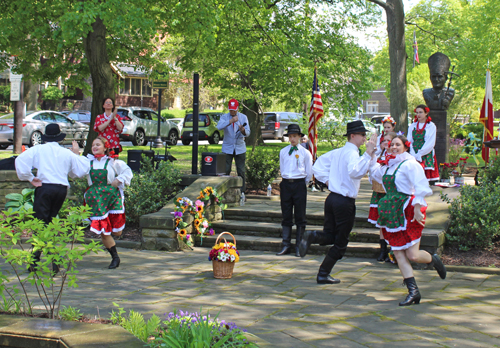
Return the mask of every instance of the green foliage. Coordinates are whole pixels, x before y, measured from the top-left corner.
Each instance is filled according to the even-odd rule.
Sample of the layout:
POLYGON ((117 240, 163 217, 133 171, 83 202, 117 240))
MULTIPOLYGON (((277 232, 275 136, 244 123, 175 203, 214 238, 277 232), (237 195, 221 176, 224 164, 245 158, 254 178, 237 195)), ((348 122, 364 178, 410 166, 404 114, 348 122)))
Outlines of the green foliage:
POLYGON ((6 195, 5 198, 9 200, 5 205, 5 209, 13 208, 11 209, 15 211, 22 209, 28 210, 33 209, 34 199, 34 195, 35 189, 28 189, 26 188, 22 190, 21 194, 17 193, 11 193, 6 195))
POLYGON ((318 142, 322 141, 326 141, 331 145, 333 149, 343 147, 347 141, 347 137, 343 135, 346 133, 346 127, 347 121, 341 118, 340 120, 328 120, 330 121, 321 120, 320 124, 318 128, 318 142))
POLYGON ((0 103, 1 105, 10 106, 10 85, 5 85, 7 86, 0 86, 0 103))
POLYGON ((259 189, 266 188, 277 176, 280 168, 279 155, 279 149, 273 148, 257 147, 251 153, 247 152, 246 165, 246 182, 254 189, 259 189))
POLYGON ((0 254, 5 263, 11 265, 11 271, 1 269, 0 274, 0 292, 5 294, 28 313, 32 313, 33 307, 33 300, 25 285, 29 283, 36 288, 38 296, 50 318, 56 318, 65 286, 77 287, 76 268, 76 261, 91 252, 96 252, 101 248, 93 241, 89 244, 83 244, 84 236, 82 221, 91 215, 84 207, 68 209, 65 219, 54 218, 50 224, 46 225, 41 221, 33 217, 33 211, 22 209, 18 211, 9 210, 2 212, 2 221, 0 225, 0 233, 3 237, 0 241, 0 254), (25 244, 21 244, 21 235, 31 232, 32 237, 27 240, 26 244, 33 246, 33 250, 42 252, 42 257, 34 269, 30 269, 33 259, 32 250, 23 248, 25 244), (50 266, 55 263, 60 267, 61 282, 56 284, 50 266), (18 291, 18 284, 23 291, 18 291), (76 247, 76 243, 80 244, 76 247))
POLYGON ((186 114, 186 110, 175 110, 177 109, 171 110, 165 109, 161 111, 161 116, 166 119, 177 118, 184 118, 186 114))
POLYGON ((63 98, 63 93, 58 87, 54 86, 50 86, 42 91, 42 100, 52 102, 56 102, 63 98))
POLYGON ((441 199, 449 204, 450 218, 447 234, 447 243, 458 246, 462 250, 467 250, 471 248, 491 249, 494 241, 500 234, 500 206, 497 199, 500 195, 500 181, 485 183, 479 186, 473 186, 465 185, 460 188, 460 195, 454 199, 450 199, 447 194, 440 193, 441 199))
POLYGON ((157 316, 153 314, 153 316, 146 322, 144 319, 143 315, 130 309, 128 317, 125 314, 125 310, 115 303, 112 304, 118 309, 115 313, 114 309, 111 314, 111 320, 114 324, 118 324, 138 338, 144 342, 148 342, 148 339, 156 333, 161 323, 161 319, 157 316))
POLYGON ((164 161, 160 162, 157 169, 154 168, 149 158, 143 156, 141 173, 135 173, 132 179, 130 186, 125 188, 125 210, 128 224, 138 224, 140 216, 158 211, 177 193, 178 188, 181 178, 180 172, 169 162, 164 161))
POLYGON ((479 169, 478 177, 478 181, 483 185, 492 184, 496 182, 500 176, 500 157, 491 157, 489 162, 484 169, 479 169))
POLYGON ((59 312, 59 315, 60 319, 68 321, 79 321, 83 316, 80 312, 80 310, 69 306, 68 307, 62 306, 62 307, 59 312))

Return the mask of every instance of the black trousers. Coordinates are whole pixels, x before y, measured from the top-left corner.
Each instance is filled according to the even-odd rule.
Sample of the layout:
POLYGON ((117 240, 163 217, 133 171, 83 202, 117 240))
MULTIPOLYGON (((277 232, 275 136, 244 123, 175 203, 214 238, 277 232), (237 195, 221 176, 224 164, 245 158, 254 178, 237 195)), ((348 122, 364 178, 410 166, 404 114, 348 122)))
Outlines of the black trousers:
POLYGON ((291 181, 283 179, 280 184, 280 196, 282 216, 282 226, 294 226, 293 218, 295 214, 295 226, 306 226, 306 213, 307 191, 307 187, 304 179, 295 179, 291 181))
POLYGON ((349 240, 349 236, 354 224, 356 210, 355 199, 331 192, 325 201, 324 210, 325 219, 323 232, 326 236, 326 244, 334 244, 328 251, 328 255, 337 261, 342 258, 346 251, 349 240))
POLYGON ((234 157, 238 176, 242 177, 243 181, 243 186, 242 184, 241 192, 245 192, 246 188, 245 166, 246 157, 246 153, 242 153, 242 154, 237 155, 233 154, 226 154, 226 175, 230 175, 231 171, 232 163, 234 157))
POLYGON ((35 193, 33 209, 35 213, 34 212, 34 217, 39 219, 43 221, 48 225, 52 220, 52 218, 56 217, 63 204, 67 194, 67 186, 56 184, 47 184, 43 183, 42 186, 35 189, 35 193))

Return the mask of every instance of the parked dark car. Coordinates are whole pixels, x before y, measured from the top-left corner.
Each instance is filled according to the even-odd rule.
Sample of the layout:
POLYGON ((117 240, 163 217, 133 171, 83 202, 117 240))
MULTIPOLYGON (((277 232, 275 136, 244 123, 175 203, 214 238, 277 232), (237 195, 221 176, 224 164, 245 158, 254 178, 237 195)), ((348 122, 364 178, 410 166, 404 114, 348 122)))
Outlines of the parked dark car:
POLYGON ((285 136, 288 125, 293 124, 299 124, 302 118, 302 114, 290 112, 265 112, 264 115, 264 123, 261 128, 262 134, 262 139, 281 139, 282 142, 286 142, 287 140, 285 136))
POLYGON ((71 112, 66 116, 76 121, 89 125, 91 120, 91 113, 90 111, 82 110, 76 110, 71 112))

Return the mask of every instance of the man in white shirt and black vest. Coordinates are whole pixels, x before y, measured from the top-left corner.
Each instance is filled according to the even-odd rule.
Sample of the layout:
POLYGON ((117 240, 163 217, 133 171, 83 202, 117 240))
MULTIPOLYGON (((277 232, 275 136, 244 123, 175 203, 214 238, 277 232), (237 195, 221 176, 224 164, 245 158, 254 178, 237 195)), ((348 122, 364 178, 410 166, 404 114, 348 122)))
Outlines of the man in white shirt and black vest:
MULTIPOLYGON (((77 155, 79 148, 77 143, 73 140, 73 146, 71 150, 64 148, 58 144, 65 138, 66 134, 61 132, 58 124, 48 124, 45 129, 45 134, 40 135, 45 144, 31 147, 17 157, 15 162, 16 170, 19 179, 23 181, 28 181, 35 187, 34 206, 33 204, 34 216, 48 224, 56 217, 63 204, 67 194, 67 190, 69 186, 68 176, 75 177, 82 177, 88 174, 90 167, 88 159, 77 155), (37 169, 37 176, 35 177, 32 172, 33 168, 37 169)), ((35 251, 33 254, 35 265, 40 259, 41 251, 35 251)), ((57 265, 53 265, 54 273, 57 273, 58 269, 57 265)))
POLYGON ((309 231, 305 232, 299 247, 301 257, 305 256, 311 244, 316 243, 323 245, 333 244, 320 267, 317 277, 317 284, 338 284, 340 280, 329 276, 336 262, 342 258, 346 251, 350 233, 353 227, 355 218, 355 199, 358 194, 361 179, 375 162, 376 135, 372 137, 366 145, 366 151, 361 157, 358 150, 366 141, 366 130, 361 120, 357 120, 347 124, 347 135, 348 141, 344 147, 330 151, 317 159, 313 167, 313 172, 316 179, 326 184, 331 192, 325 201, 324 210, 325 219, 323 232, 309 231))
POLYGON ((305 229, 306 221, 307 184, 312 176, 312 154, 304 147, 299 145, 301 138, 305 135, 301 133, 300 125, 292 124, 288 126, 287 132, 284 136, 289 137, 290 145, 283 148, 280 152, 280 170, 282 178, 280 185, 280 196, 282 215, 282 228, 283 248, 277 255, 279 256, 291 253, 291 235, 294 215, 295 215, 296 235, 296 256, 299 257, 299 244, 305 229))

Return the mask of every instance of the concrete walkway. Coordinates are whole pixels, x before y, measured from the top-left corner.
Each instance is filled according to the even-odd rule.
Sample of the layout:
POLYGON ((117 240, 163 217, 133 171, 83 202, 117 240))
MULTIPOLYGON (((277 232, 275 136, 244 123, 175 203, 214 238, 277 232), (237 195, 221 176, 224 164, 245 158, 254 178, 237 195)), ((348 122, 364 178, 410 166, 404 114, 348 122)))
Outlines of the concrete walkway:
POLYGON ((114 302, 128 310, 133 309, 149 316, 154 313, 161 317, 175 309, 193 311, 209 311, 213 317, 220 311, 220 318, 234 323, 269 342, 271 347, 485 347, 500 346, 500 275, 456 273, 450 272, 446 280, 441 280, 435 271, 416 271, 415 275, 423 298, 421 304, 400 308, 398 304, 407 294, 399 272, 395 265, 358 258, 345 258, 336 265, 333 275, 341 279, 343 283, 336 285, 316 285, 315 278, 322 257, 313 255, 300 259, 293 256, 277 257, 272 253, 249 251, 242 252, 241 261, 236 264, 233 279, 219 280, 213 278, 211 262, 208 261, 208 249, 198 248, 191 252, 177 252, 141 251, 119 248, 122 264, 115 270, 107 270, 110 259, 107 252, 87 256, 79 263, 78 288, 67 290, 61 304, 75 306, 86 314, 108 317, 114 302))

